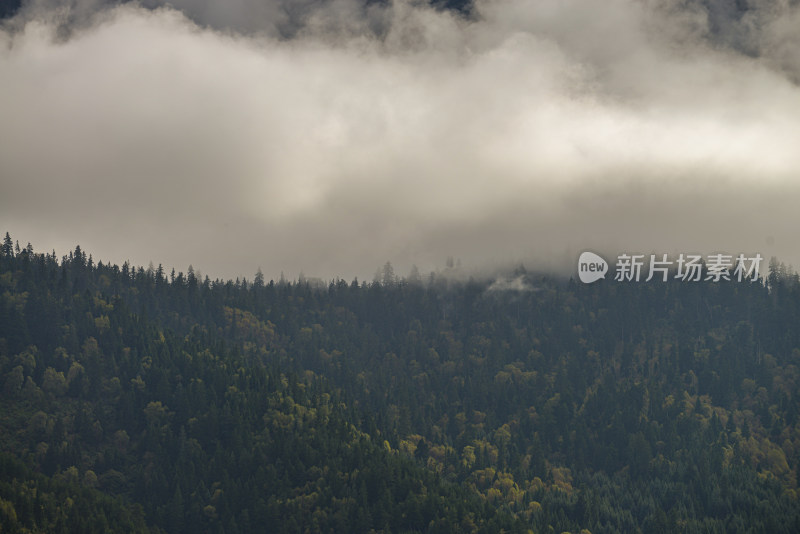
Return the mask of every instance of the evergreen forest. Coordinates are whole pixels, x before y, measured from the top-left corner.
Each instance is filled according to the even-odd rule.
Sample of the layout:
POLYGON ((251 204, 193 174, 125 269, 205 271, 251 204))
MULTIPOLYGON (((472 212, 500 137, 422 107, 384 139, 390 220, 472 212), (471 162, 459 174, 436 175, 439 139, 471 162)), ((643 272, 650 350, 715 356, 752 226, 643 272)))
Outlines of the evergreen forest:
POLYGON ((610 279, 587 285, 565 275, 530 272, 523 267, 471 278, 452 265, 435 272, 398 277, 387 262, 373 281, 266 280, 259 270, 252 279, 210 280, 189 267, 187 272, 96 261, 77 245, 66 257, 21 246, 5 233, 0 266, 0 532, 303 533, 639 533, 800 533, 800 282, 797 275, 774 259, 765 278, 755 282, 616 282, 610 279))

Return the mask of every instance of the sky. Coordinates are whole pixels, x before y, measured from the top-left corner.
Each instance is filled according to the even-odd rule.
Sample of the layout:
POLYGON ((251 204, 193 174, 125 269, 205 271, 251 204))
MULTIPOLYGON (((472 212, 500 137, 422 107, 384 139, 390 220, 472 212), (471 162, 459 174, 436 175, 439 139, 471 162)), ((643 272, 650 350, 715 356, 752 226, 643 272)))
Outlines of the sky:
POLYGON ((442 268, 451 256, 472 270, 522 262, 529 268, 575 270, 579 253, 758 253, 800 267, 800 179, 800 3, 795 0, 534 0, 476 0, 468 12, 439 11, 420 1, 362 2, 354 0, 181 0, 118 4, 91 0, 33 0, 0 26, 0 230, 41 252, 55 250, 59 257, 78 245, 101 261, 194 269, 213 278, 252 277, 259 267, 267 277, 368 278, 388 260, 402 276, 416 264, 423 273, 442 268))

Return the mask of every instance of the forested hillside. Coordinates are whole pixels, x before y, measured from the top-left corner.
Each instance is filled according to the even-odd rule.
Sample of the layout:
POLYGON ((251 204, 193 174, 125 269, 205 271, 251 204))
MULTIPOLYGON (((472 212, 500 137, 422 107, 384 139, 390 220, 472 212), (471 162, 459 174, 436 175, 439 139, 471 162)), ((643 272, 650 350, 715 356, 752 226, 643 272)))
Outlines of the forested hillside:
POLYGON ((266 282, 259 272, 252 280, 212 281, 195 274, 96 262, 78 247, 65 258, 15 246, 8 235, 0 255, 0 529, 4 532, 538 532, 800 532, 800 494, 797 483, 800 443, 800 290, 798 277, 773 261, 767 283, 619 283, 608 280, 589 285, 519 269, 484 280, 459 277, 454 269, 399 280, 388 265, 374 282, 266 282))

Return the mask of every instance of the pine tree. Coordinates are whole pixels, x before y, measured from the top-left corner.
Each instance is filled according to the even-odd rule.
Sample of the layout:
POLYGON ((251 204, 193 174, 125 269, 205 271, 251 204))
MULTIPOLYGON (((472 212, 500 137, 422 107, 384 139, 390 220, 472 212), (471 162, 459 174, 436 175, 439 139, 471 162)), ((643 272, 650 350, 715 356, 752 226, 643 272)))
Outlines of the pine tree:
POLYGON ((14 256, 13 242, 8 232, 6 232, 1 251, 3 257, 8 257, 10 258, 14 256))
POLYGON ((259 289, 264 287, 264 276, 260 267, 259 267, 256 274, 255 275, 253 283, 254 287, 259 288, 259 289))

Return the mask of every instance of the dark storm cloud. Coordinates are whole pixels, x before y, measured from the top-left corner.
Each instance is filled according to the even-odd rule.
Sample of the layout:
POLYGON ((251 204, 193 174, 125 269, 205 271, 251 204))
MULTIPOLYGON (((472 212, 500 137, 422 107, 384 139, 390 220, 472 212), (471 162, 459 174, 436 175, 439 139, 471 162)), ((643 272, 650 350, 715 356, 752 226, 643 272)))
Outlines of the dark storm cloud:
POLYGON ((56 8, 43 1, 28 4, 0 35, 0 227, 40 248, 64 253, 77 242, 103 259, 195 267, 212 276, 251 276, 260 265, 267 275, 369 276, 388 259, 402 275, 415 263, 426 271, 454 255, 473 267, 522 260, 549 267, 569 266, 583 248, 612 252, 761 252, 800 265, 800 249, 793 230, 800 157, 799 37, 800 9, 792 2, 750 2, 748 10, 720 8, 709 2, 590 0, 476 2, 470 18, 408 2, 365 5, 349 0, 317 2, 172 2, 173 8, 81 2, 56 8))

